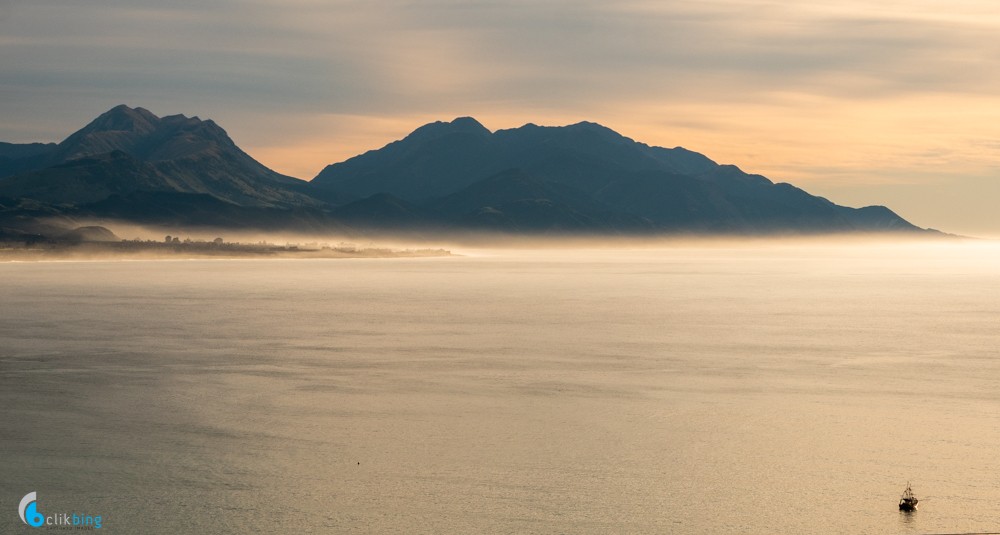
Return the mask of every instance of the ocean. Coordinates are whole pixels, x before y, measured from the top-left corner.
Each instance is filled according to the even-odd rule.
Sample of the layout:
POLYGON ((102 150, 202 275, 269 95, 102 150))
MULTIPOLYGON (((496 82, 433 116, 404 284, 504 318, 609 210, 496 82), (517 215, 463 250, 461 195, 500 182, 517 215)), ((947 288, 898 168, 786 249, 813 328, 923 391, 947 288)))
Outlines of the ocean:
POLYGON ((22 496, 36 491, 36 511, 47 518, 100 518, 101 533, 675 533, 917 534, 1000 531, 1000 248, 986 243, 756 243, 494 250, 453 248, 460 256, 442 258, 123 261, 0 263, 0 533, 30 533, 18 514, 22 496), (900 513, 896 502, 909 481, 921 503, 917 513, 900 513))

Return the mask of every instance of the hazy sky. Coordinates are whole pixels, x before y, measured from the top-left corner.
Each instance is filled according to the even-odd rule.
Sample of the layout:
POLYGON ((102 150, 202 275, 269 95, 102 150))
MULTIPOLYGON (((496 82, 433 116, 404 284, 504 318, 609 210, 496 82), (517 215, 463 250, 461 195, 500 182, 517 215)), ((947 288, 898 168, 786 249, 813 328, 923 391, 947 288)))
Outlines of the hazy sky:
POLYGON ((553 125, 594 120, 642 142, 669 147, 682 146, 848 205, 885 204, 918 225, 981 235, 1000 235, 1000 17, 994 2, 971 0, 806 0, 798 2, 755 0, 644 1, 538 0, 323 1, 319 0, 0 0, 0 141, 58 141, 118 103, 144 107, 159 115, 181 113, 216 119, 249 154, 280 172, 309 179, 325 165, 399 138, 426 122, 471 114, 493 130, 533 123, 553 125))

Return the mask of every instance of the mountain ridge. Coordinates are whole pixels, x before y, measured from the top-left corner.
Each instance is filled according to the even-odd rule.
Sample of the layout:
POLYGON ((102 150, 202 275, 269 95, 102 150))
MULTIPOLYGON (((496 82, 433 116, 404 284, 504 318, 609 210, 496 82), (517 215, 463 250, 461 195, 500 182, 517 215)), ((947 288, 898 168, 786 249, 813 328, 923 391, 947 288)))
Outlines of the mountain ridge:
POLYGON ((66 218, 111 218, 152 223, 267 228, 349 229, 359 233, 370 231, 488 231, 536 234, 585 233, 612 234, 726 233, 746 234, 842 232, 922 232, 885 206, 846 208, 786 183, 777 183, 682 147, 664 148, 638 142, 598 123, 583 121, 565 126, 541 126, 531 123, 515 128, 491 131, 472 116, 423 124, 401 139, 328 166, 309 182, 274 172, 241 150, 217 122, 178 114, 159 117, 145 108, 117 105, 56 144, 0 144, 0 198, 9 199, 0 206, 0 225, 35 218, 41 213, 66 218))
MULTIPOLYGON (((8 194, 11 183, 17 183, 16 192, 22 196, 32 197, 31 185, 46 191, 46 198, 51 202, 78 204, 79 200, 70 192, 61 198, 56 198, 60 183, 75 183, 77 175, 54 172, 72 162, 119 153, 143 164, 137 172, 134 190, 159 190, 209 194, 228 202, 247 205, 284 207, 296 205, 316 206, 320 203, 298 190, 306 185, 303 181, 274 172, 242 151, 214 121, 179 115, 159 117, 145 109, 118 105, 104 113, 51 148, 34 155, 32 159, 20 158, 9 165, 20 165, 20 172, 0 178, 0 194, 8 194)), ((109 178, 117 175, 114 165, 121 165, 117 158, 107 158, 109 178)), ((93 176, 101 174, 98 169, 92 171, 93 176)))
MULTIPOLYGON (((616 231, 748 233, 897 230, 920 230, 890 210, 845 208, 786 183, 775 183, 761 175, 746 173, 734 165, 720 164, 699 153, 680 147, 655 147, 636 141, 600 124, 584 121, 561 127, 540 126, 530 123, 519 127, 491 132, 473 118, 461 117, 449 122, 439 121, 422 126, 409 135, 383 147, 326 167, 309 183, 320 195, 335 193, 343 198, 365 199, 384 192, 413 204, 434 208, 444 199, 501 173, 518 170, 536 178, 553 191, 576 190, 591 198, 581 203, 556 203, 565 214, 592 212, 583 205, 598 205, 605 208, 605 217, 595 221, 594 229, 612 228, 616 231)), ((511 201, 477 195, 476 206, 468 206, 463 217, 482 212, 497 222, 506 220, 496 205, 511 201)), ((540 215, 534 227, 547 218, 540 215)))

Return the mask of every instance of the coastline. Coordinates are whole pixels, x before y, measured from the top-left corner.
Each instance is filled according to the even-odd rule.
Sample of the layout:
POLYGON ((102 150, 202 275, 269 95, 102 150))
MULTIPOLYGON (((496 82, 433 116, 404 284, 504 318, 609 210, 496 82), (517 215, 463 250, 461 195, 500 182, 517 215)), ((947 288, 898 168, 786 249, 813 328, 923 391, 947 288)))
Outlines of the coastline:
POLYGON ((307 247, 291 245, 196 242, 181 243, 123 240, 119 242, 87 242, 79 244, 54 244, 13 246, 9 244, 0 246, 0 262, 80 261, 87 260, 152 260, 161 259, 172 260, 195 259, 269 259, 282 258, 325 259, 368 258, 413 258, 454 256, 450 251, 443 249, 395 249, 379 247, 333 246, 307 247))

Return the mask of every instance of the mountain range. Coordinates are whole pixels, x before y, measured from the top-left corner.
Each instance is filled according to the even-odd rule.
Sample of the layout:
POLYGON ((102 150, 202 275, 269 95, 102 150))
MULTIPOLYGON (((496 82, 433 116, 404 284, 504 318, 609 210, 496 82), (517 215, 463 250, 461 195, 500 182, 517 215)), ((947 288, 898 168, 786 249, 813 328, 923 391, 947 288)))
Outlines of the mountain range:
POLYGON ((588 234, 904 232, 923 232, 883 206, 849 209, 785 183, 776 183, 682 148, 653 147, 633 140, 590 121, 561 127, 529 125, 493 132, 469 117, 423 125, 401 140, 329 166, 308 182, 272 171, 241 150, 216 122, 180 115, 158 117, 147 110, 120 105, 108 111, 60 143, 0 144, 0 235, 27 231, 32 225, 63 224, 101 219, 172 225, 315 231, 485 231, 519 234, 588 234))

